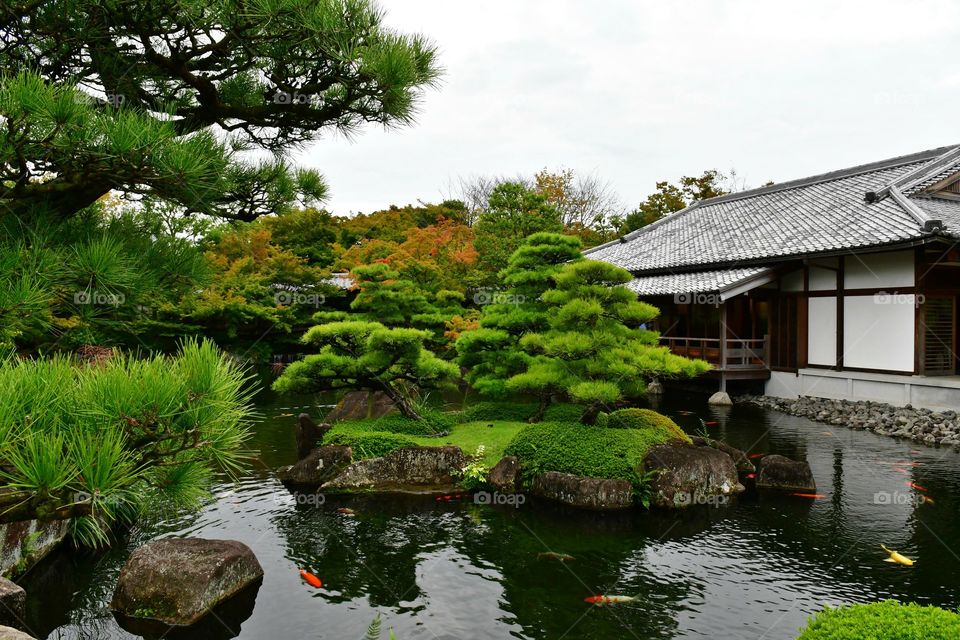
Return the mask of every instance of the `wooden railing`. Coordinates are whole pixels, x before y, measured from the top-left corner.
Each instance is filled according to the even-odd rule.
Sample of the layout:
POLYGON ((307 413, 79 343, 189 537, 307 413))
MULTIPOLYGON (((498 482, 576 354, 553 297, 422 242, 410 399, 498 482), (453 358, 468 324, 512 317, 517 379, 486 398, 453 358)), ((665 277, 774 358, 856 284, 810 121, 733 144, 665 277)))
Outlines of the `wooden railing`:
POLYGON ((768 338, 754 339, 727 339, 723 346, 719 338, 671 337, 660 337, 661 344, 670 348, 671 352, 685 357, 702 359, 712 364, 716 368, 724 370, 743 369, 768 369, 767 358, 769 351, 768 338))

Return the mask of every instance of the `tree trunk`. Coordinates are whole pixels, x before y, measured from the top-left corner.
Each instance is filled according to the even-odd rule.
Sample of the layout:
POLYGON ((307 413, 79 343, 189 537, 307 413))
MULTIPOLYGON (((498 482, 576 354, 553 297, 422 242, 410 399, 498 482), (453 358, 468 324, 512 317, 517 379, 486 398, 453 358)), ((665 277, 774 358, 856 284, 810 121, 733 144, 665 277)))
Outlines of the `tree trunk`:
POLYGON ((581 418, 581 423, 588 425, 594 425, 602 407, 598 404, 588 406, 581 418))
POLYGON ((382 388, 384 392, 393 402, 397 407, 401 414, 408 418, 415 420, 422 420, 422 416, 418 414, 404 394, 400 392, 389 383, 383 383, 382 388))
POLYGON ((538 423, 542 421, 545 415, 545 413, 551 403, 551 395, 545 395, 540 397, 539 405, 537 410, 528 420, 529 423, 538 423))

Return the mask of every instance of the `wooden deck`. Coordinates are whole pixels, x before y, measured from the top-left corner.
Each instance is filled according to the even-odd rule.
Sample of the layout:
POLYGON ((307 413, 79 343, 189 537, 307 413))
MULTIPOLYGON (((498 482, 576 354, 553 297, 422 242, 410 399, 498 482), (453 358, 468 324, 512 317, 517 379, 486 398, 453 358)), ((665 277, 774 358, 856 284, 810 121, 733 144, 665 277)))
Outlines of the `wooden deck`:
POLYGON ((769 351, 768 339, 728 339, 724 342, 719 338, 678 337, 660 337, 661 344, 670 348, 671 352, 685 357, 703 359, 713 365, 712 373, 721 375, 727 379, 769 379, 770 373, 767 358, 769 351))

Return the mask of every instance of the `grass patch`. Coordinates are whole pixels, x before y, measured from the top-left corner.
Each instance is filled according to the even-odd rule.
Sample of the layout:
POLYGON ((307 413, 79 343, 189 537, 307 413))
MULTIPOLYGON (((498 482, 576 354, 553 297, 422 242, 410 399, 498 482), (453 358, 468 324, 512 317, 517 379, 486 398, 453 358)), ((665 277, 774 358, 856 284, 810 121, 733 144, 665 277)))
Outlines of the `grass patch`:
POLYGON ((848 640, 856 638, 868 638, 874 640, 904 640, 908 639, 941 640, 960 638, 960 615, 937 607, 920 605, 915 603, 903 604, 891 600, 868 604, 858 604, 834 608, 828 607, 812 617, 797 640, 848 640))
POLYGON ((485 422, 470 422, 454 426, 449 435, 439 438, 428 438, 420 437, 414 438, 419 445, 430 446, 453 445, 460 447, 466 455, 472 455, 480 445, 484 445, 485 449, 483 463, 488 469, 495 465, 504 455, 504 451, 510 442, 524 429, 531 425, 521 421, 501 421, 485 422))

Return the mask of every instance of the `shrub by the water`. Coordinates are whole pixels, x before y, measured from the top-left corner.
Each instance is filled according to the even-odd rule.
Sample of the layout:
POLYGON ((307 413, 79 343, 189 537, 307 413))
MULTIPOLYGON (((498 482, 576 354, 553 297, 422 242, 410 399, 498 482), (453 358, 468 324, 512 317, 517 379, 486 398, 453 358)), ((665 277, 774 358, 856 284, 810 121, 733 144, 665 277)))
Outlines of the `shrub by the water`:
POLYGON ((574 423, 545 423, 532 425, 521 431, 507 447, 505 454, 519 457, 525 475, 529 477, 549 471, 564 472, 583 476, 624 479, 637 486, 642 485, 642 477, 638 474, 643 459, 651 447, 678 437, 674 429, 659 422, 650 421, 642 428, 625 428, 613 429, 574 423))
POLYGON ((953 640, 960 637, 960 615, 934 606, 922 606, 916 603, 902 604, 892 600, 868 604, 857 604, 835 608, 827 607, 812 618, 797 640, 857 640, 861 639, 882 640, 953 640))
POLYGON ((365 431, 350 429, 343 429, 339 426, 329 434, 326 442, 330 444, 349 445, 353 451, 354 459, 361 459, 381 457, 397 449, 416 446, 416 442, 401 434, 387 432, 365 431))
POLYGON ((691 443, 690 437, 672 420, 668 417, 648 409, 638 408, 625 408, 606 414, 602 414, 598 417, 597 425, 617 429, 652 429, 669 432, 676 438, 691 443))
POLYGON ((358 430, 420 436, 427 436, 449 432, 455 422, 454 416, 436 411, 424 411, 420 420, 408 418, 398 413, 394 413, 378 418, 344 422, 339 424, 350 430, 358 430))

